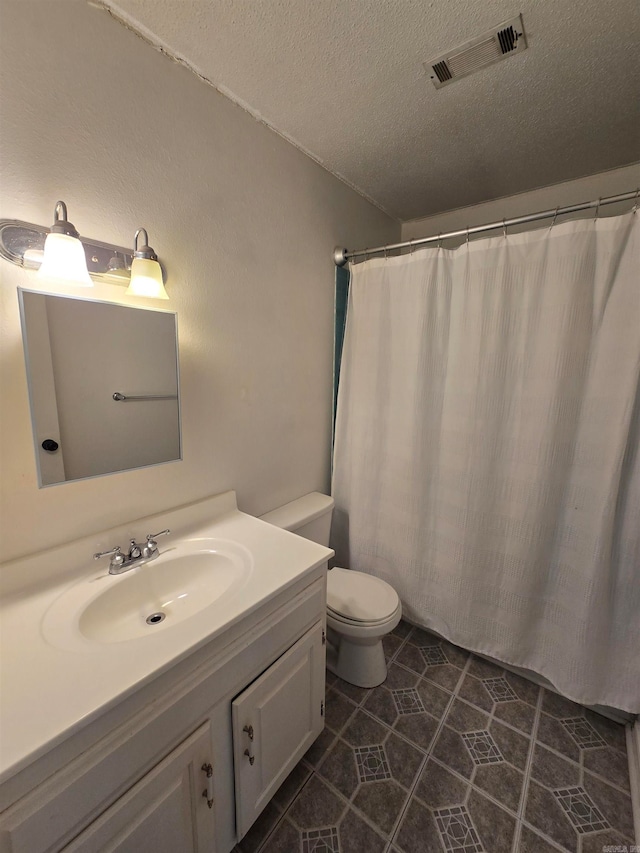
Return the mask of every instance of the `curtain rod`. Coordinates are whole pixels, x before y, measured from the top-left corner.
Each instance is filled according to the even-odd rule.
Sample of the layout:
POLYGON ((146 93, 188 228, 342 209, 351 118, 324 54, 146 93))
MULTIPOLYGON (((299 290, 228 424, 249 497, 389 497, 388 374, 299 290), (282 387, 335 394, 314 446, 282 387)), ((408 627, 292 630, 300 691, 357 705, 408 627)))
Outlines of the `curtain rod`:
POLYGON ((333 254, 334 263, 340 268, 353 258, 370 256, 407 248, 411 249, 454 237, 466 236, 500 228, 504 228, 553 217, 554 219, 559 215, 577 212, 596 207, 596 216, 599 207, 603 205, 635 199, 636 203, 636 210, 640 188, 637 190, 578 204, 542 211, 527 215, 486 224, 443 233, 429 237, 416 239, 374 248, 352 251, 339 247, 335 248, 333 254))

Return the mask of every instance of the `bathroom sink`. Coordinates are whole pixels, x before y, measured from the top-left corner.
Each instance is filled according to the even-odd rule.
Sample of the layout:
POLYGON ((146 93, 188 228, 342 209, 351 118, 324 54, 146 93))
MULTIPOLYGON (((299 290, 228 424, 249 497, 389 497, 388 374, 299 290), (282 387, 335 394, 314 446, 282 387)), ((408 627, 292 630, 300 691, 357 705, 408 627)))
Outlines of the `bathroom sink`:
POLYGON ((46 639, 54 645, 69 647, 87 640, 102 643, 113 643, 152 637, 213 605, 221 606, 244 587, 249 577, 253 561, 250 552, 243 546, 230 541, 211 539, 193 539, 183 541, 167 549, 157 558, 117 576, 105 572, 75 584, 55 600, 43 618, 43 632, 46 639))

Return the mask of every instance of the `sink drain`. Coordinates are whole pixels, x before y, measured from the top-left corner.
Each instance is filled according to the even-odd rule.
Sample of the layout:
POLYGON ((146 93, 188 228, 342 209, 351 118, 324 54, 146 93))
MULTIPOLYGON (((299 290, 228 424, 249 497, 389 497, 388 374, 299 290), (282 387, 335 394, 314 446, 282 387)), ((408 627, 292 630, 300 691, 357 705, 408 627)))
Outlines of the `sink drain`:
POLYGON ((161 623, 166 618, 166 614, 160 611, 149 615, 146 619, 146 623, 150 625, 155 625, 161 623))

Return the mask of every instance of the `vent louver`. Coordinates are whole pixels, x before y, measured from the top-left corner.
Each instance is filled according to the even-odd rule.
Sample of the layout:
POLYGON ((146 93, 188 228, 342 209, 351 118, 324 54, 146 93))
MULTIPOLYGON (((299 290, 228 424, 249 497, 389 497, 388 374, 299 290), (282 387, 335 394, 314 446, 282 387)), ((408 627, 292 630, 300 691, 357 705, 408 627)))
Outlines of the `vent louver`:
POLYGON ((424 64, 435 87, 439 88, 523 50, 527 48, 527 44, 521 14, 517 18, 507 21, 471 40, 424 64))

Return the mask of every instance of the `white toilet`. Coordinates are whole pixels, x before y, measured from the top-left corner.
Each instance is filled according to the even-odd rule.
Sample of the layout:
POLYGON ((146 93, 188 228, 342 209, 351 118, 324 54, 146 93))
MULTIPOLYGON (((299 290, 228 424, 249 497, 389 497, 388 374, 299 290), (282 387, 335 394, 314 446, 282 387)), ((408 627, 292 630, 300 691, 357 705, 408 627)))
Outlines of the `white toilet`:
MULTIPOLYGON (((371 575, 343 568, 336 567, 328 571, 327 588, 327 668, 349 683, 362 687, 375 687, 385 680, 387 671, 382 642, 383 637, 394 629, 401 619, 402 607, 396 591, 386 582, 371 575)), ((334 499, 314 491, 262 516, 262 520, 328 547, 334 499)))

